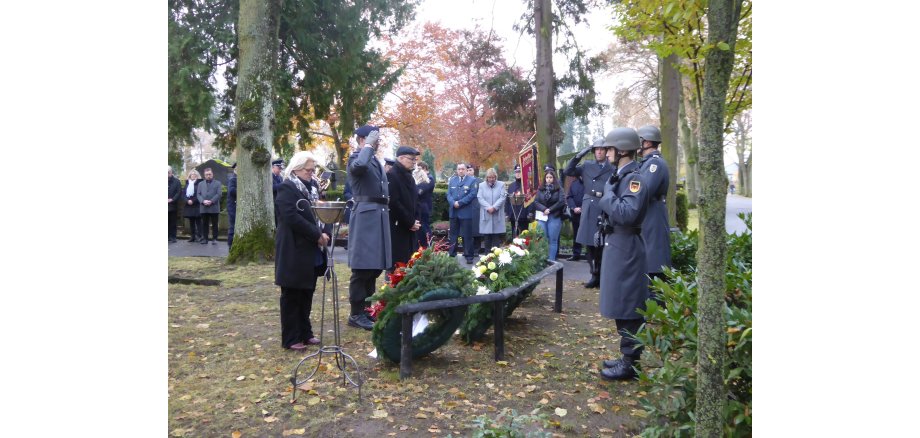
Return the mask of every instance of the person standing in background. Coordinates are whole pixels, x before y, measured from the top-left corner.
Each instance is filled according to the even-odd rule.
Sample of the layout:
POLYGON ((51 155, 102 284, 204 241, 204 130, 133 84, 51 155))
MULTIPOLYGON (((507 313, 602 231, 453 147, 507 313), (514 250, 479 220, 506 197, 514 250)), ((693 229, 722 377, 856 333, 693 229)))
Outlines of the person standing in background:
POLYGON ((200 244, 206 244, 208 239, 209 223, 212 224, 213 233, 211 243, 216 245, 218 234, 218 218, 220 211, 220 200, 222 193, 222 184, 213 178, 213 172, 211 168, 206 168, 204 171, 205 182, 198 184, 197 195, 200 203, 200 207, 203 225, 203 238, 200 244))
POLYGON ((466 164, 458 163, 456 170, 456 175, 451 177, 448 182, 447 200, 449 205, 450 223, 450 244, 449 255, 455 258, 458 242, 458 237, 462 238, 465 259, 468 264, 472 263, 474 255, 473 248, 472 225, 474 201, 477 195, 477 187, 471 185, 472 179, 467 176, 466 164))
POLYGON ((200 176, 196 169, 192 169, 187 176, 186 186, 184 192, 184 197, 186 204, 183 210, 183 216, 189 220, 189 231, 190 237, 188 242, 193 243, 197 242, 203 238, 203 233, 201 220, 200 205, 197 196, 198 185, 201 181, 200 176))
MULTIPOLYGON (((581 210, 584 194, 584 186, 579 176, 572 180, 567 192, 566 201, 568 207, 571 212, 571 221, 573 229, 573 236, 577 236, 581 220, 581 210)), ((566 259, 572 261, 576 261, 581 260, 582 245, 573 238, 572 255, 566 259)))
POLYGON ((177 242, 176 236, 177 224, 177 205, 181 199, 181 184, 178 179, 174 176, 172 167, 168 166, 168 243, 173 243, 177 242))
POLYGON ((417 209, 421 226, 417 233, 418 246, 427 248, 429 246, 431 215, 433 204, 433 192, 435 183, 428 171, 429 168, 426 162, 419 161, 416 168, 413 172, 413 176, 416 183, 418 194, 418 205, 417 209))
POLYGON ((549 248, 548 259, 554 261, 557 257, 562 220, 562 212, 565 207, 565 200, 553 167, 547 165, 544 172, 544 182, 539 189, 533 203, 536 207, 536 211, 543 214, 544 216, 537 215, 537 219, 549 241, 549 248))
MULTIPOLYGON (((390 227, 392 258, 394 263, 407 263, 411 255, 418 246, 416 233, 421 227, 417 212, 418 198, 417 186, 412 175, 419 152, 413 148, 406 146, 400 146, 396 153, 396 162, 387 174, 389 186, 390 227)), ((392 272, 394 265, 387 269, 392 272)))
POLYGON ((493 247, 500 247, 503 242, 505 234, 505 225, 503 209, 507 194, 503 182, 497 180, 497 174, 493 168, 489 168, 486 172, 486 181, 479 184, 477 192, 477 197, 480 211, 478 219, 479 223, 479 228, 484 237, 485 249, 490 252, 493 247))
MULTIPOLYGON (((671 267, 670 229, 666 202, 669 186, 669 169, 659 150, 661 139, 660 129, 650 125, 641 127, 637 131, 641 141, 641 148, 639 153, 642 157, 640 173, 647 188, 649 199, 648 209, 641 227, 641 234, 646 246, 647 266, 647 273, 650 279, 658 278, 665 279, 663 272, 663 267, 671 267)), ((651 288, 650 282, 649 295, 660 304, 664 303, 651 288)))
MULTIPOLYGON (((472 226, 473 248, 473 254, 480 254, 484 252, 481 247, 482 245, 482 235, 480 231, 480 222, 478 218, 478 204, 476 204, 474 210, 474 214, 471 222, 472 226)), ((481 180, 478 179, 475 174, 475 169, 472 163, 468 163, 466 171, 467 175, 471 180, 470 184, 478 190, 481 180)), ((466 246, 465 241, 463 246, 466 246)))
POLYGON ((515 180, 507 187, 508 198, 506 201, 506 216, 511 223, 512 231, 512 239, 518 237, 522 230, 526 230, 533 219, 534 211, 534 206, 532 203, 528 206, 521 205, 517 206, 513 205, 511 197, 515 195, 523 195, 524 191, 522 184, 522 172, 520 164, 516 164, 514 168, 513 173, 515 180), (517 214, 517 219, 514 218, 517 214))
POLYGON ((608 163, 603 138, 595 141, 590 148, 584 149, 569 161, 564 171, 564 176, 581 177, 584 185, 585 193, 583 200, 581 221, 575 241, 586 246, 586 254, 591 273, 591 279, 583 285, 587 288, 597 288, 600 284, 600 268, 602 264, 603 248, 596 246, 595 237, 599 231, 598 222, 598 217, 601 211, 598 205, 603 193, 605 183, 616 169, 608 163), (578 166, 580 159, 593 152, 593 158, 578 166))

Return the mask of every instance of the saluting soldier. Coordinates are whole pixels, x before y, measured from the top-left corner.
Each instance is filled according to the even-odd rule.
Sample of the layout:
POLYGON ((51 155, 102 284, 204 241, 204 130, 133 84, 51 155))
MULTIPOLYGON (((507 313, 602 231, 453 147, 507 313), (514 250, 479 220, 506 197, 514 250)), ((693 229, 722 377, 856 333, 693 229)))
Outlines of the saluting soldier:
POLYGON ((645 302, 648 297, 648 278, 646 274, 646 253, 640 227, 645 217, 648 206, 648 191, 639 171, 640 166, 635 160, 640 144, 636 131, 630 128, 615 128, 606 135, 604 143, 609 161, 617 168, 616 173, 608 179, 604 189, 604 194, 599 203, 608 223, 604 226, 603 261, 601 272, 600 313, 606 318, 614 319, 621 338, 619 347, 623 358, 603 361, 602 378, 606 380, 617 380, 635 378, 637 374, 633 366, 637 366, 642 350, 641 346, 633 337, 645 321, 636 309, 645 309, 645 302))
POLYGON ((569 161, 564 171, 564 176, 581 177, 584 188, 580 222, 575 240, 586 248, 586 256, 591 272, 591 279, 583 285, 587 288, 597 288, 600 284, 600 274, 603 252, 601 247, 595 245, 595 235, 598 231, 598 217, 600 213, 599 202, 602 196, 605 184, 615 170, 608 162, 606 157, 605 138, 600 138, 593 143, 590 148, 584 149, 569 161), (594 159, 578 165, 582 158, 593 151, 594 159))
POLYGON ((352 271, 349 288, 349 299, 352 310, 347 325, 368 330, 373 329, 373 322, 364 309, 369 305, 364 301, 375 292, 375 283, 382 271, 392 265, 390 226, 388 202, 389 194, 387 177, 381 164, 375 155, 380 145, 378 127, 365 125, 355 130, 360 151, 351 155, 347 166, 348 178, 353 194, 352 199, 353 205, 349 222, 349 239, 348 264, 352 271))
MULTIPOLYGON (((642 159, 640 173, 647 185, 646 189, 649 194, 649 207, 642 226, 642 237, 646 244, 647 272, 650 278, 664 278, 663 267, 671 267, 671 255, 669 234, 670 230, 666 202, 669 185, 669 170, 666 162, 661 155, 659 148, 661 141, 661 136, 659 128, 649 125, 639 128, 637 132, 640 138, 642 159)), ((660 303, 662 302, 650 288, 650 295, 660 303)))

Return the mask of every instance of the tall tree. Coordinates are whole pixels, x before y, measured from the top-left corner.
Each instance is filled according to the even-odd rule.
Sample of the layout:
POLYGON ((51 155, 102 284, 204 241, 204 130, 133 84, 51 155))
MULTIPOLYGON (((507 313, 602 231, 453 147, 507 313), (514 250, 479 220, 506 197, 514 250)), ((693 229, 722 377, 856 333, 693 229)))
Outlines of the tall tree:
POLYGON ((234 242, 227 260, 232 262, 244 260, 267 260, 273 257, 273 210, 269 165, 274 137, 274 78, 279 44, 278 37, 282 0, 241 0, 239 18, 239 80, 236 92, 237 100, 236 127, 238 171, 238 206, 234 242))
POLYGON ((723 366, 725 351, 725 325, 723 312, 725 288, 725 195, 726 179, 723 162, 726 98, 734 63, 734 52, 743 0, 710 0, 708 14, 709 30, 708 43, 715 47, 707 53, 702 109, 700 157, 700 174, 702 181, 700 205, 700 246, 697 253, 699 294, 698 338, 699 346, 696 414, 697 418, 696 435, 700 437, 722 437, 725 397, 723 366))
POLYGON ((737 115, 732 125, 733 137, 734 137, 730 143, 734 143, 735 152, 737 155, 739 176, 738 187, 738 193, 744 196, 751 197, 752 193, 751 177, 752 165, 751 135, 752 123, 750 109, 737 115))
POLYGON ((556 163, 555 143, 553 139, 556 126, 554 92, 554 79, 552 57, 552 40, 553 28, 551 0, 533 0, 534 8, 534 23, 536 46, 536 137, 538 159, 540 163, 556 163))
POLYGON ((669 169, 674 169, 673 175, 669 181, 666 204, 668 213, 668 223, 676 227, 676 214, 677 210, 676 195, 676 187, 678 171, 678 147, 679 111, 681 95, 681 80, 678 68, 679 58, 674 52, 659 59, 661 84, 660 89, 660 126, 662 145, 661 150, 669 169))

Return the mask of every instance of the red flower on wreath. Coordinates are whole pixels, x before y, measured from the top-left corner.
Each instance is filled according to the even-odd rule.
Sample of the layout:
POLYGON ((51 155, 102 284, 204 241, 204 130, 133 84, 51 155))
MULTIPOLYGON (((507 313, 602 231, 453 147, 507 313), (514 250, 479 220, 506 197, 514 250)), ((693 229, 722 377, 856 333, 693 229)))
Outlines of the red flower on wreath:
POLYGON ((370 307, 364 308, 371 316, 375 318, 383 311, 386 306, 386 302, 381 300, 373 303, 370 307))

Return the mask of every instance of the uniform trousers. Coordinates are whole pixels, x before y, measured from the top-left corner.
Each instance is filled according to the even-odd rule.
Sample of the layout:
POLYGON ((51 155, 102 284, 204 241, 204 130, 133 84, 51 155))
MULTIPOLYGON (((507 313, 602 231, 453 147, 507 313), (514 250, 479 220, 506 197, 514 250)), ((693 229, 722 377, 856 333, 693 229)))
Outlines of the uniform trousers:
MULTIPOLYGON (((580 225, 581 214, 573 214, 571 220, 573 228, 573 236, 577 236, 580 225)), ((582 244, 576 242, 573 237, 573 241, 572 252, 573 256, 580 256, 582 252, 582 244)))
POLYGON ((464 257, 470 259, 475 256, 474 247, 472 223, 472 219, 460 219, 455 217, 450 219, 450 248, 449 253, 452 257, 456 255, 457 240, 458 236, 462 238, 463 242, 464 257))
POLYGON ((365 312, 365 308, 371 305, 365 300, 375 293, 376 284, 376 280, 383 270, 379 269, 352 269, 352 273, 349 285, 349 300, 351 307, 351 316, 359 315, 365 312))
POLYGON ((637 333, 644 322, 643 318, 639 319, 615 319, 618 333, 621 337, 620 344, 620 350, 624 357, 629 357, 635 360, 639 359, 643 350, 643 346, 633 337, 637 333))

